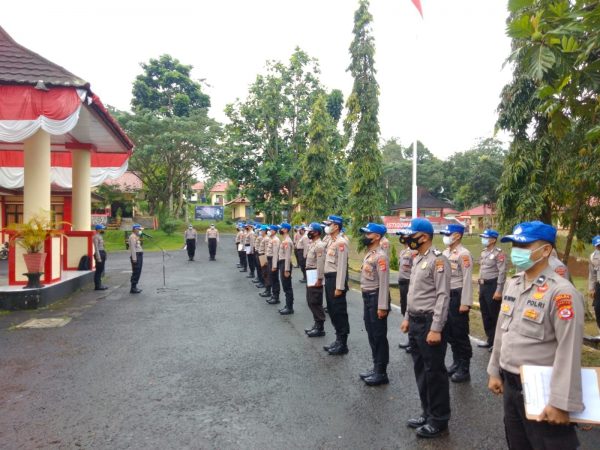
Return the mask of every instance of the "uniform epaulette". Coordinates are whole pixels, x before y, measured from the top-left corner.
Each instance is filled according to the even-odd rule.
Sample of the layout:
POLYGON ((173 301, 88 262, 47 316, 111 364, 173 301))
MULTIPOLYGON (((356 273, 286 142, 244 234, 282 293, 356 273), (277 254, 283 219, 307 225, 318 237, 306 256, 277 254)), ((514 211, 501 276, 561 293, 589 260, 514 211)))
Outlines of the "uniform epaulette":
POLYGON ((498 247, 495 248, 499 253, 503 251, 502 248, 498 247))
POLYGON ((444 254, 440 251, 436 249, 434 249, 433 252, 436 257, 438 257, 444 254))

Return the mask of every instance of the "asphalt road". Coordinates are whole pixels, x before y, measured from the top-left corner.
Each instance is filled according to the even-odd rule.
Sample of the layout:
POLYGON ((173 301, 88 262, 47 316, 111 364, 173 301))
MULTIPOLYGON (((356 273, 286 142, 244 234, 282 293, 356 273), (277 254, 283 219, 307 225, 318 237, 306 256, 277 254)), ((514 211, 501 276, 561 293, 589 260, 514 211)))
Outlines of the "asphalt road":
MULTIPOLYGON (((235 268, 236 257, 232 240, 225 236, 219 248, 216 262, 209 262, 205 245, 201 245, 195 262, 188 262, 184 250, 166 255, 166 290, 161 290, 163 283, 161 253, 147 253, 140 284, 143 294, 129 295, 127 253, 109 254, 106 282, 112 289, 100 293, 87 289, 48 309, 0 315, 0 449, 227 449, 232 448, 255 449, 505 449, 500 400, 487 392, 485 369, 489 353, 475 348, 471 384, 451 385, 452 417, 448 436, 430 441, 419 439, 404 423, 421 412, 410 357, 396 347, 404 338, 398 330, 400 314, 394 311, 389 320, 391 356, 389 371, 391 385, 373 388, 363 385, 357 374, 370 365, 370 353, 362 319, 360 293, 349 292, 349 313, 351 322, 350 353, 341 357, 328 356, 321 347, 334 339, 331 324, 326 323, 327 337, 308 339, 302 330, 312 322, 296 269, 293 274, 296 305, 294 316, 280 317, 275 306, 267 305, 251 282, 235 268), (66 327, 40 330, 15 330, 10 327, 33 317, 72 317, 66 327)), ((596 430, 580 433, 584 448, 598 448, 600 433, 596 430)))

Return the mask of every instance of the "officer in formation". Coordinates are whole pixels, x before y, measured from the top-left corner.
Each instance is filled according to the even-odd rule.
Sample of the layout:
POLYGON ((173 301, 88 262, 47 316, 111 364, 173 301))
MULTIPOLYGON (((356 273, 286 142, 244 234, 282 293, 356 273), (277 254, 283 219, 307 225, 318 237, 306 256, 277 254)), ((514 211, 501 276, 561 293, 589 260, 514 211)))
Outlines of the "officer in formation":
POLYGON ((102 285, 102 277, 104 272, 107 256, 104 245, 103 235, 106 227, 102 224, 97 224, 95 227, 95 233, 92 239, 94 249, 95 269, 94 280, 95 290, 105 290, 109 287, 102 285))
POLYGON ((237 223, 237 233, 235 239, 235 244, 239 259, 239 263, 237 265, 238 268, 243 268, 244 265, 242 261, 246 259, 243 242, 244 234, 244 228, 242 223, 237 223))
POLYGON ((306 232, 306 225, 301 225, 298 230, 299 237, 297 243, 295 243, 295 252, 299 267, 301 270, 303 278, 299 280, 302 284, 306 282, 306 265, 305 256, 309 242, 306 232))
POLYGON ((184 240, 186 247, 189 261, 193 261, 195 256, 196 245, 197 237, 197 231, 194 229, 192 224, 189 224, 188 227, 184 233, 184 240))
POLYGON ((141 275, 143 263, 143 251, 141 237, 143 229, 140 224, 134 224, 132 227, 132 232, 129 237, 128 241, 130 253, 130 258, 132 269, 132 275, 130 281, 131 285, 130 290, 130 294, 137 294, 143 291, 137 287, 141 275))
POLYGON ((448 373, 444 362, 447 348, 447 323, 450 298, 451 269, 449 260, 439 251, 433 247, 434 230, 432 224, 426 219, 414 218, 408 229, 404 230, 406 242, 411 249, 417 251, 413 264, 407 302, 407 313, 401 325, 401 331, 408 334, 415 375, 422 408, 421 416, 407 420, 407 425, 415 429, 418 436, 428 438, 438 437, 446 431, 450 417, 449 380, 448 373))
POLYGON ((294 245, 292 240, 289 235, 289 231, 291 230, 291 225, 288 223, 281 223, 279 232, 281 236, 281 241, 279 246, 278 261, 279 276, 285 296, 286 302, 285 307, 279 310, 280 315, 289 315, 294 313, 293 305, 294 301, 294 295, 292 285, 292 264, 291 259, 294 245))
POLYGON ((480 235, 483 248, 479 259, 480 271, 478 282, 479 286, 479 302, 483 324, 487 339, 486 342, 478 344, 478 347, 487 348, 492 351, 495 334, 495 331, 501 304, 503 287, 506 279, 506 256, 501 248, 497 247, 496 245, 499 234, 496 230, 491 229, 487 229, 480 235))
POLYGON ((275 231, 272 228, 272 226, 268 226, 265 238, 263 242, 266 259, 263 263, 263 274, 265 281, 265 291, 258 295, 267 299, 266 301, 268 302, 272 295, 272 279, 273 249, 273 242, 272 238, 273 234, 277 229, 275 225, 275 231))
POLYGON ((262 267, 261 267, 259 250, 261 246, 261 243, 264 237, 262 230, 262 226, 255 229, 255 235, 253 251, 254 259, 254 263, 256 271, 256 278, 251 281, 258 286, 262 284, 264 288, 262 272, 262 267))
POLYGON ((243 236, 244 252, 245 256, 244 260, 245 264, 240 272, 246 272, 249 267, 250 271, 246 278, 254 278, 255 266, 254 245, 256 236, 254 232, 254 224, 250 222, 245 224, 244 238, 243 236))
MULTIPOLYGON (((413 263, 413 261, 417 253, 416 251, 410 248, 404 234, 404 230, 396 232, 398 233, 400 242, 404 247, 398 255, 399 269, 399 276, 398 283, 400 295, 400 307, 402 316, 406 318, 407 306, 407 300, 413 263)), ((408 353, 412 352, 409 343, 400 343, 399 348, 404 349, 408 353)))
POLYGON ((323 228, 320 223, 312 222, 307 229, 307 234, 308 244, 305 248, 306 252, 306 272, 312 276, 309 284, 307 276, 306 297, 308 306, 313 316, 314 322, 312 327, 304 330, 308 337, 321 337, 326 335, 324 328, 324 324, 326 317, 323 307, 323 296, 324 276, 325 254, 326 250, 325 245, 321 239, 323 232, 323 228))
POLYGON ((270 240, 270 256, 271 260, 269 278, 270 276, 270 287, 271 297, 266 302, 272 305, 280 303, 279 297, 281 288, 279 277, 279 250, 281 242, 278 235, 280 228, 278 225, 271 225, 270 228, 271 233, 270 240))
POLYGON ((206 230, 205 241, 208 245, 209 255, 209 261, 216 261, 216 256, 217 244, 219 241, 219 232, 216 228, 214 224, 210 224, 210 227, 206 230))
POLYGON ((502 242, 512 242, 511 260, 518 273, 508 280, 504 289, 492 354, 487 369, 489 376, 488 388, 494 393, 503 395, 505 431, 509 449, 552 449, 571 450, 579 447, 574 425, 570 423, 569 414, 582 411, 584 407, 582 399, 581 356, 584 321, 584 307, 583 298, 574 286, 551 268, 548 261, 556 239, 556 229, 549 225, 537 221, 521 223, 515 227, 512 234, 502 238, 502 242), (553 366, 547 405, 537 420, 530 420, 526 417, 520 371, 521 365, 553 366))
POLYGON ((260 289, 266 287, 267 282, 269 274, 268 275, 267 266, 266 247, 268 240, 268 225, 262 225, 259 230, 260 239, 257 245, 258 261, 257 272, 260 276, 259 277, 259 281, 255 286, 260 289))
POLYGON ((472 348, 469 336, 469 313, 473 302, 472 287, 472 272, 473 266, 471 253, 461 244, 465 228, 459 224, 451 224, 439 233, 443 235, 443 241, 446 248, 443 253, 450 263, 451 271, 451 284, 450 301, 448 313, 448 343, 450 344, 453 356, 453 364, 447 369, 452 382, 464 382, 470 380, 470 361, 472 357, 472 348))
POLYGON ((387 337, 387 318, 390 307, 389 296, 389 258, 381 243, 387 231, 386 227, 380 224, 370 223, 360 229, 362 235, 362 243, 366 248, 366 253, 362 264, 360 282, 364 307, 364 321, 372 356, 373 367, 365 372, 358 375, 369 386, 375 386, 389 383, 387 372, 387 367, 389 360, 389 345, 387 337))
MULTIPOLYGON (((597 326, 600 332, 600 235, 596 235, 592 240, 592 245, 596 248, 590 257, 588 282, 589 294, 593 299, 593 306, 595 314, 597 326)), ((600 335, 598 335, 599 339, 600 335)))

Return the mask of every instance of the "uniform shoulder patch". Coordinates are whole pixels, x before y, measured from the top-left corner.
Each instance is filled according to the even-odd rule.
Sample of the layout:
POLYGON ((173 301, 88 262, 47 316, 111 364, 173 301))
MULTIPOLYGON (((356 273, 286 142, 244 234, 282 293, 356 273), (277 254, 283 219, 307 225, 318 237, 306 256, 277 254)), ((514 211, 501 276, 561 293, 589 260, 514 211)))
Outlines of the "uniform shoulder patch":
POLYGON ((497 257, 497 260, 500 262, 504 262, 505 260, 506 255, 504 253, 500 252, 497 257))
POLYGON ((387 263, 385 259, 384 258, 380 258, 378 261, 378 266, 380 271, 384 272, 387 271, 387 263))
POLYGON ((463 265, 465 268, 469 268, 471 265, 471 258, 467 255, 463 255, 462 257, 463 263, 463 265))
POLYGON ((345 244, 340 244, 338 247, 338 248, 340 252, 344 252, 345 250, 345 244))
POLYGON ((436 257, 442 256, 443 254, 442 252, 436 249, 435 250, 434 248, 433 253, 436 257))
POLYGON ((559 266, 555 268, 555 272, 562 277, 564 277, 566 273, 566 267, 564 266, 559 266))
POLYGON ((437 272, 441 273, 444 272, 444 263, 443 259, 437 259, 435 263, 435 267, 437 272))
POLYGON ((574 312, 572 302, 572 294, 562 293, 555 296, 554 301, 556 305, 557 309, 557 314, 560 320, 571 320, 574 316, 574 312))
POLYGON ((386 249, 389 248, 389 243, 387 242, 385 242, 381 244, 382 248, 386 249))

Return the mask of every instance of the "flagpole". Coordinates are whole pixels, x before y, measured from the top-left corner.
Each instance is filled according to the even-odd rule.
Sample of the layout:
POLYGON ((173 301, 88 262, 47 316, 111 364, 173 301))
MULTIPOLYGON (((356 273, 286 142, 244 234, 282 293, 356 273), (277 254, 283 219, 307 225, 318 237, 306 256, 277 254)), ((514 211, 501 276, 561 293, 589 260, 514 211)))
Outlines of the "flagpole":
POLYGON ((412 179, 412 215, 411 213, 412 218, 418 217, 417 191, 417 140, 416 138, 413 144, 412 179))

